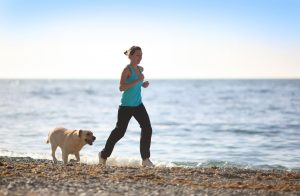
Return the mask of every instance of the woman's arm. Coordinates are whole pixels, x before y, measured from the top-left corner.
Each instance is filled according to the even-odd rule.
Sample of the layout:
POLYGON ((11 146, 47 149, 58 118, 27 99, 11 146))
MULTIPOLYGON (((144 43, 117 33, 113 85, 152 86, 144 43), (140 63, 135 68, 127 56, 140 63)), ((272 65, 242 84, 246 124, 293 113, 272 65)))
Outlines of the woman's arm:
POLYGON ((126 79, 130 76, 130 71, 127 66, 123 71, 121 76, 119 89, 120 91, 124 91, 135 85, 137 83, 144 80, 144 75, 142 73, 140 74, 138 79, 130 83, 126 83, 126 79))
MULTIPOLYGON (((145 88, 147 88, 149 85, 149 81, 144 81, 146 82, 143 82, 142 86, 145 88)), ((138 66, 141 72, 145 71, 143 70, 145 69, 141 66, 138 66)))

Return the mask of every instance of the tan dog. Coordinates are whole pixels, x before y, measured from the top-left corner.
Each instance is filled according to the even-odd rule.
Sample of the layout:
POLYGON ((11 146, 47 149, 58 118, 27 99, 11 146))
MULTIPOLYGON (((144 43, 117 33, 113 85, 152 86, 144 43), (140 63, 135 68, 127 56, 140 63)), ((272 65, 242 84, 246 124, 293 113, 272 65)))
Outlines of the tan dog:
POLYGON ((58 146, 61 148, 62 152, 62 159, 65 165, 68 161, 68 155, 70 154, 74 154, 76 158, 76 161, 79 162, 80 160, 79 152, 82 148, 87 142, 90 146, 95 141, 96 137, 94 137, 92 132, 87 130, 68 130, 64 128, 55 128, 53 131, 49 132, 47 143, 49 143, 50 141, 52 151, 52 155, 54 163, 57 163, 57 160, 55 156, 55 152, 58 146))

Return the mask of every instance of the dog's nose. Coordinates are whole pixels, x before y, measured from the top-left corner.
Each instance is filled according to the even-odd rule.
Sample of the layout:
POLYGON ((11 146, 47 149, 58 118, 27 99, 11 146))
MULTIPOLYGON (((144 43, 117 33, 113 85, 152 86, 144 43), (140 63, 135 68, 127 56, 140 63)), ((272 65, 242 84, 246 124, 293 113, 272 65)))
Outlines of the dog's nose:
POLYGON ((95 138, 97 137, 93 136, 93 140, 97 139, 95 138))

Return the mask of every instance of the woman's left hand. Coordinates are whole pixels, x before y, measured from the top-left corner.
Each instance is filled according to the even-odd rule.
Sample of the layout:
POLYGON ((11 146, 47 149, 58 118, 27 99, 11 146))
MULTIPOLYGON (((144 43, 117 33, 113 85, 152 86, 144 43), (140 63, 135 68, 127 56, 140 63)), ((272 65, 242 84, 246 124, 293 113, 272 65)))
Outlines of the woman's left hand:
POLYGON ((148 81, 144 81, 146 82, 143 82, 142 86, 145 88, 147 88, 149 86, 149 82, 148 81))

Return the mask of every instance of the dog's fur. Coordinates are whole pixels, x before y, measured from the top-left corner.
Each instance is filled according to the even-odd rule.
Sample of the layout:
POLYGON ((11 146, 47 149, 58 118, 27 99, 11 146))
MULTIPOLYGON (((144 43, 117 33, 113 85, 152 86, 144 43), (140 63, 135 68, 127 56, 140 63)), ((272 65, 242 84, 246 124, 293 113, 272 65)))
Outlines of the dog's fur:
POLYGON ((68 161, 68 155, 70 154, 74 154, 76 158, 76 161, 79 162, 80 160, 79 152, 85 144, 87 144, 92 145, 96 138, 97 137, 94 137, 92 132, 88 130, 69 130, 65 128, 55 128, 53 131, 49 132, 47 143, 49 143, 50 141, 52 152, 53 162, 57 164, 57 160, 55 156, 55 152, 58 146, 61 148, 62 152, 62 159, 65 165, 68 161))

